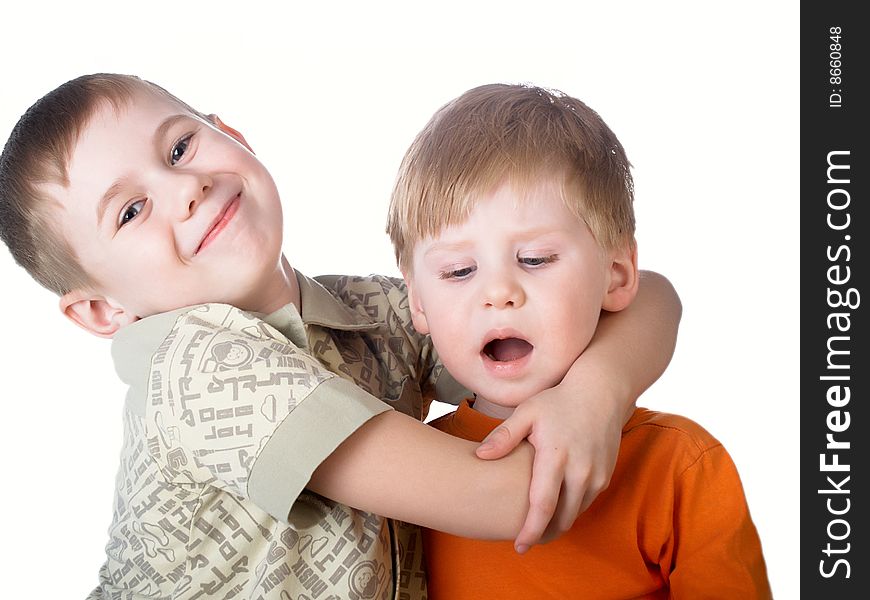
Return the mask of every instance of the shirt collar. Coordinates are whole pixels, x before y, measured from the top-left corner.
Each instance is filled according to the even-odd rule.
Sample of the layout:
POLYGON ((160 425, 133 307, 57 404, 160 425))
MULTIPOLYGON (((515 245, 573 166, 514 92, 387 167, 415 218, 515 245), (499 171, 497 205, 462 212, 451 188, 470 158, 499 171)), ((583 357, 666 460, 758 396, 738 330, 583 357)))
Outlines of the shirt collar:
MULTIPOLYGON (((301 316, 294 303, 289 303, 272 313, 259 315, 265 322, 279 331, 298 347, 304 350, 308 349, 306 327, 310 325, 345 331, 356 331, 376 329, 380 326, 366 315, 354 311, 347 306, 318 281, 307 277, 296 270, 295 272, 300 292, 301 316)), ((324 276, 328 279, 335 276, 324 276)))
MULTIPOLYGON (((348 306, 316 279, 309 278, 295 270, 300 291, 301 311, 301 316, 303 323, 317 325, 340 330, 369 330, 379 327, 378 323, 372 320, 367 314, 353 310, 348 306)), ((323 276, 319 278, 326 281, 337 278, 337 276, 323 276)))
POLYGON ((467 398, 462 401, 457 409, 453 414, 453 422, 454 426, 461 434, 464 438, 477 441, 482 441, 488 434, 502 423, 503 419, 492 417, 478 411, 473 408, 473 398, 467 398))

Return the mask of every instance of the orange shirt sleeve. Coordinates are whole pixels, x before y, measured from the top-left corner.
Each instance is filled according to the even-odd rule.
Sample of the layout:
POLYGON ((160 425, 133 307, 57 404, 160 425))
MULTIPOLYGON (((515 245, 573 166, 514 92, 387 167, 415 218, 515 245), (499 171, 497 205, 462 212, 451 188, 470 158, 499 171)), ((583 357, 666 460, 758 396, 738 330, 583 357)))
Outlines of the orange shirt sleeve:
POLYGON ((771 595, 759 537, 751 519, 740 479, 733 461, 722 445, 716 445, 706 450, 675 479, 674 544, 670 574, 671 597, 675 600, 701 598, 739 598, 743 600, 768 599, 771 595))

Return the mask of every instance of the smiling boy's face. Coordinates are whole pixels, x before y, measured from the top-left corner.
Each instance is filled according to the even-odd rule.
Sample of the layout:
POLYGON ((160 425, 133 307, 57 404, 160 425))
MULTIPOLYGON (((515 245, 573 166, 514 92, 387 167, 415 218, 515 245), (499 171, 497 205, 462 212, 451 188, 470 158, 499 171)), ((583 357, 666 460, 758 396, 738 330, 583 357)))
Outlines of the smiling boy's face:
POLYGON ((558 383, 590 341, 597 325, 601 309, 620 310, 629 304, 636 290, 637 270, 634 248, 606 251, 599 246, 586 224, 569 211, 561 198, 558 184, 541 183, 522 196, 509 184, 502 185, 492 193, 481 196, 465 222, 447 227, 437 235, 425 239, 414 246, 412 273, 408 274, 409 295, 415 328, 430 334, 444 366, 459 382, 490 403, 511 409, 535 394, 558 383))
POLYGON ((108 101, 101 104, 80 136, 68 163, 69 185, 45 184, 46 191, 61 204, 56 213, 60 230, 100 289, 75 291, 61 299, 62 308, 90 298, 102 298, 129 320, 197 303, 220 302, 267 313, 289 301, 281 265, 282 214, 279 196, 273 179, 239 134, 216 120, 216 125, 194 116, 168 98, 142 89, 117 110, 108 101))

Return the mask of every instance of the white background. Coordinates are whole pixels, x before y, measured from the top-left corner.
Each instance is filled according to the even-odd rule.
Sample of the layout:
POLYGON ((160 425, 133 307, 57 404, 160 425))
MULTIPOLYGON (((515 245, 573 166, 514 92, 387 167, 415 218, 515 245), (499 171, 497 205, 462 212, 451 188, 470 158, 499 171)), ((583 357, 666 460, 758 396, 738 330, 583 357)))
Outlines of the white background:
MULTIPOLYGON (((640 400, 641 405, 687 415, 703 424, 728 447, 739 469, 763 545, 775 596, 798 598, 798 280, 798 16, 797 3, 737 1, 718 6, 693 2, 546 2, 451 3, 441 0, 427 5, 356 3, 354 7, 292 8, 257 2, 68 3, 59 8, 40 2, 0 10, 0 131, 4 139, 21 113, 38 97, 73 76, 98 71, 134 73, 157 82, 201 110, 216 113, 243 133, 276 178, 285 205, 286 253, 293 265, 307 273, 397 273, 383 227, 389 192, 404 149, 435 109, 470 87, 489 82, 529 82, 563 90, 596 108, 622 141, 634 166, 640 266, 669 276, 685 305, 677 351, 666 375, 640 400)), ((3 326, 2 494, 4 598, 82 597, 93 587, 103 554, 120 443, 123 390, 113 374, 108 345, 63 320, 53 296, 34 283, 0 250, 3 326)))

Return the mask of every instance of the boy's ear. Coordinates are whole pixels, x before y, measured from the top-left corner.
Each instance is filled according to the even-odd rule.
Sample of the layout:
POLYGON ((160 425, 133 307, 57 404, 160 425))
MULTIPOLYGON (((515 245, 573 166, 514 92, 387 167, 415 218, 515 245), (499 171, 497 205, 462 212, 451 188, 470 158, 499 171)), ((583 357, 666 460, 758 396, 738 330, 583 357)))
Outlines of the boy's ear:
POLYGON ((630 246, 613 252, 610 258, 610 282, 602 306, 604 310, 614 312, 622 310, 630 304, 636 295, 639 282, 637 263, 637 247, 636 242, 632 242, 630 246))
POLYGON ((217 129, 225 133, 236 140, 253 153, 254 152, 250 145, 247 142, 244 137, 240 132, 224 123, 216 114, 207 115, 217 129))
POLYGON ((411 278, 405 277, 410 311, 413 325, 417 332, 424 335, 429 333, 429 329, 428 324, 423 307, 413 285, 411 278))
POLYGON ((80 327, 99 337, 110 338, 122 327, 136 321, 139 317, 134 315, 112 299, 77 290, 68 293, 61 297, 59 302, 61 311, 65 316, 80 327))

